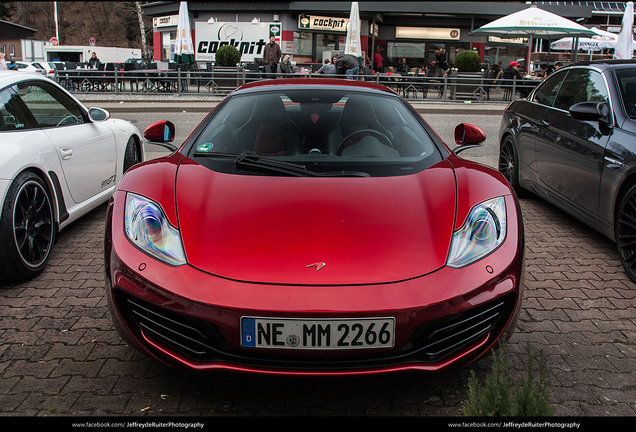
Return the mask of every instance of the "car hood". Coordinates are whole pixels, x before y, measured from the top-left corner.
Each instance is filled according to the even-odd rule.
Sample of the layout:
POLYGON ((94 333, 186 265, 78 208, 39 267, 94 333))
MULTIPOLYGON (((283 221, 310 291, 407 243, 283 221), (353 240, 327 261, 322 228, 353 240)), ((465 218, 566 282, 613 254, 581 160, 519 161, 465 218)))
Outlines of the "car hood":
POLYGON ((203 271, 229 279, 259 283, 306 285, 331 285, 384 283, 413 278, 436 270, 445 265, 455 220, 456 186, 454 171, 449 162, 444 161, 417 174, 393 177, 367 178, 327 178, 236 175, 214 172, 186 158, 179 167, 176 183, 176 205, 180 231, 189 264, 203 271))

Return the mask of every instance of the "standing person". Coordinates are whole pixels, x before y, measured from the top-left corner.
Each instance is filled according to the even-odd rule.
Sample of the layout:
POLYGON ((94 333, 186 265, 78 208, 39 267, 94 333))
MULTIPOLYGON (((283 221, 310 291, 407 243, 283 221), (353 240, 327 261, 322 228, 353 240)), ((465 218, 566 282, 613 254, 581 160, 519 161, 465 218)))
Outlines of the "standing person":
POLYGON ((10 62, 8 66, 7 65, 8 70, 18 70, 18 68, 15 62, 15 60, 12 56, 12 58, 10 58, 10 62))
POLYGON ((0 70, 6 70, 8 69, 7 66, 4 53, 0 53, 0 70))
POLYGON ((381 46, 377 46, 377 49, 374 55, 373 64, 373 70, 377 73, 381 73, 383 70, 383 58, 379 51, 383 51, 383 49, 381 46))
POLYGON ((436 58, 435 62, 435 65, 443 71, 447 71, 448 67, 445 50, 438 47, 437 46, 434 50, 436 58))
POLYGON ((270 43, 265 45, 264 54, 264 63, 266 71, 269 69, 269 72, 275 74, 277 71, 277 65, 280 60, 282 55, 280 47, 275 41, 275 36, 271 34, 270 39, 270 43))
POLYGON ((348 54, 344 54, 337 57, 336 68, 339 75, 343 70, 347 79, 358 79, 357 77, 359 70, 359 63, 356 57, 348 54))
POLYGON ((91 57, 89 60, 89 67, 93 68, 97 68, 97 67, 100 62, 98 58, 97 57, 95 52, 92 52, 91 57))

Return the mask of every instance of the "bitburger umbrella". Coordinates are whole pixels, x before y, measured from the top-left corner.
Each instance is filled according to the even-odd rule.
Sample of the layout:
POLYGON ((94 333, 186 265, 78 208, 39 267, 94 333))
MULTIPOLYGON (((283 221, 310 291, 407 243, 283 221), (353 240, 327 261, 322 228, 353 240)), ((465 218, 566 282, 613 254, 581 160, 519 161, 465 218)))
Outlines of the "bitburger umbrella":
POLYGON ((629 59, 633 58, 634 45, 633 38, 634 10, 633 2, 627 2, 622 22, 622 29, 618 37, 614 54, 614 58, 621 59, 629 59))
POLYGON ((591 37, 595 35, 593 31, 577 23, 555 14, 544 10, 532 5, 531 7, 514 13, 498 19, 479 28, 471 32, 470 35, 488 35, 506 39, 525 37, 530 37, 530 46, 532 46, 532 37, 551 40, 566 37, 583 37, 587 36, 591 37))
MULTIPOLYGON (((607 48, 615 48, 618 37, 617 34, 604 31, 594 27, 590 29, 594 31, 598 34, 590 38, 579 38, 578 49, 589 51, 598 51, 607 48)), ((574 41, 572 37, 568 37, 557 40, 551 43, 551 49, 558 50, 572 50, 574 41)))
POLYGON ((177 64, 190 64, 194 63, 194 55, 193 44, 190 29, 188 10, 187 2, 181 2, 180 5, 177 30, 177 35, 175 43, 175 54, 174 59, 177 64))
POLYGON ((516 38, 527 36, 552 40, 570 36, 575 37, 587 36, 591 37, 595 35, 595 32, 577 23, 555 14, 539 8, 534 5, 529 8, 519 11, 496 20, 477 29, 471 32, 470 35, 488 35, 497 36, 501 38, 516 38))

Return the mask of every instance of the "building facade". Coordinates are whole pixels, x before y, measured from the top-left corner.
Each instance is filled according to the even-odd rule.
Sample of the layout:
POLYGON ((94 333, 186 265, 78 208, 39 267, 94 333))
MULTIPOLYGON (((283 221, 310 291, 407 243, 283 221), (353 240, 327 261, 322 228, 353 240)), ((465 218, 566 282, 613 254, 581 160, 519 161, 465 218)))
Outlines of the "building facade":
MULTIPOLYGON (((476 50, 484 62, 506 64, 514 60, 525 59, 531 51, 539 61, 539 53, 547 51, 548 41, 535 40, 531 48, 527 39, 504 40, 483 36, 471 36, 470 32, 496 19, 527 8, 532 4, 589 27, 595 27, 619 33, 624 2, 592 2, 588 1, 488 2, 457 1, 443 2, 398 2, 358 1, 361 23, 363 59, 367 65, 377 52, 382 56, 384 66, 397 66, 403 57, 411 67, 425 67, 435 60, 435 47, 444 50, 451 67, 458 52, 468 49, 476 50)), ((321 62, 335 54, 343 52, 351 4, 347 1, 299 1, 290 2, 188 2, 189 11, 196 61, 202 63, 214 62, 214 53, 219 46, 232 43, 242 52, 241 62, 258 62, 270 35, 274 35, 283 53, 298 63, 321 62)), ((167 62, 173 60, 179 2, 155 2, 143 6, 143 13, 153 18, 153 35, 154 61, 167 62)))
POLYGON ((22 60, 24 56, 23 49, 24 43, 22 42, 28 40, 30 41, 34 39, 37 30, 2 20, 0 20, 0 53, 4 54, 7 60, 13 58, 17 60, 22 60))

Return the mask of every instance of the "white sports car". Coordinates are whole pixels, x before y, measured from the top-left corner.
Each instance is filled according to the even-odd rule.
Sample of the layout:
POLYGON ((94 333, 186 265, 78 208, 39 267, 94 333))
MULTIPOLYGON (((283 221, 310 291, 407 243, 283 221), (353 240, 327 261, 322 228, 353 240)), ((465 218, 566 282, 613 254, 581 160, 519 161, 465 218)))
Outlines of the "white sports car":
POLYGON ((133 165, 144 160, 144 154, 141 135, 137 128, 127 121, 111 118, 108 112, 99 108, 87 108, 56 83, 40 74, 0 71, 0 205, 0 281, 29 279, 41 273, 49 259, 52 247, 60 230, 81 216, 108 200, 124 173, 133 165))

